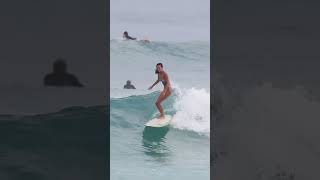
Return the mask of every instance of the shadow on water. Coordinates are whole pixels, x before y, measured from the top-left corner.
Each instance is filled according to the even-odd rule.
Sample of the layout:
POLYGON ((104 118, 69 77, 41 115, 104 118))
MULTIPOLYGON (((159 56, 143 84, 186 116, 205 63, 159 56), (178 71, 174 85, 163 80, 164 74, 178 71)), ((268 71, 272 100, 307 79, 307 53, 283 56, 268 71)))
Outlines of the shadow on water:
POLYGON ((149 156, 155 158, 156 160, 164 162, 166 159, 170 154, 170 152, 166 145, 166 139, 165 137, 169 130, 169 126, 165 126, 167 127, 158 128, 150 127, 145 127, 144 131, 143 132, 143 141, 142 139, 144 149, 144 153, 149 156))

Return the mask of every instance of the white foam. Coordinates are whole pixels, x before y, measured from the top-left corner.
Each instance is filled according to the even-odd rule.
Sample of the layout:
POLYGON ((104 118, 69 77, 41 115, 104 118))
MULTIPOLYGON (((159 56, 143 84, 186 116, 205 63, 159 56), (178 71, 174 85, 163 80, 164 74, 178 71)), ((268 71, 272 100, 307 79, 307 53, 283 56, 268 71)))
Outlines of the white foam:
MULTIPOLYGON (((235 109, 231 112, 232 118, 224 119, 223 125, 218 129, 219 145, 217 148, 221 152, 227 152, 227 156, 222 156, 218 159, 217 168, 214 174, 216 179, 271 179, 280 171, 295 175, 295 179, 319 179, 320 154, 319 131, 319 102, 311 101, 305 98, 305 95, 301 89, 290 90, 286 90, 274 88, 270 85, 263 85, 265 86, 254 88, 243 95, 242 109, 235 109), (252 178, 255 174, 260 177, 252 178)), ((291 178, 281 178, 285 180, 291 178)))
POLYGON ((210 94, 207 90, 203 89, 198 89, 194 88, 188 89, 183 90, 177 87, 176 86, 177 98, 174 103, 174 107, 177 112, 173 117, 172 122, 173 127, 180 129, 194 131, 209 136, 210 132, 210 94))

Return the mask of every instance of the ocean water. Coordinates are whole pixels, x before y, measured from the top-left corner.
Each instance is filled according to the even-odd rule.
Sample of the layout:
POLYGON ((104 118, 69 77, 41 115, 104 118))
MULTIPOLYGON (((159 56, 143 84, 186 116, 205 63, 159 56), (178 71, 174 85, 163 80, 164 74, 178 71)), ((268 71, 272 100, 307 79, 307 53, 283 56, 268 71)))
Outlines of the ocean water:
POLYGON ((320 148, 319 137, 320 95, 319 76, 317 75, 318 59, 311 57, 294 57, 274 56, 272 58, 248 56, 244 57, 239 56, 231 57, 220 57, 220 61, 215 61, 214 71, 215 77, 212 81, 214 86, 213 110, 215 115, 214 124, 212 154, 215 158, 213 159, 212 178, 217 179, 240 179, 263 180, 301 180, 305 179, 314 180, 319 179, 319 153, 320 148))
POLYGON ((319 120, 320 98, 319 53, 317 44, 319 39, 318 24, 312 23, 319 15, 319 11, 315 9, 320 3, 316 1, 309 1, 303 5, 298 1, 265 1, 261 2, 248 0, 246 1, 225 1, 218 4, 217 29, 218 34, 216 43, 219 49, 215 49, 214 63, 212 71, 214 75, 212 79, 214 100, 212 106, 215 116, 212 140, 213 144, 212 152, 214 156, 211 177, 218 180, 240 179, 251 180, 320 180, 320 145, 319 120))
POLYGON ((59 179, 77 179, 81 180, 92 179, 105 179, 108 175, 105 168, 108 160, 106 154, 108 146, 107 142, 108 134, 106 130, 107 126, 106 120, 107 106, 75 107, 65 108, 57 112, 32 115, 0 115, 0 179, 7 180, 17 180, 21 179, 28 180, 39 180, 46 179, 50 180, 59 179))
POLYGON ((209 41, 210 37, 210 0, 195 1, 191 0, 165 0, 161 1, 151 0, 113 0, 109 3, 111 8, 110 17, 110 111, 110 133, 111 139, 110 148, 111 180, 118 180, 155 180, 169 179, 173 180, 188 179, 197 179, 206 180, 210 179, 210 47, 209 41), (158 62, 163 63, 165 70, 168 74, 174 90, 173 94, 163 102, 164 113, 172 115, 173 119, 169 127, 155 129, 145 127, 145 123, 159 115, 155 102, 164 86, 160 83, 151 90, 147 90, 156 80, 155 67, 158 62), (141 39, 148 38, 152 43, 143 43, 135 41, 124 41, 120 39, 124 31, 128 31, 129 35, 141 39), (128 79, 137 88, 134 90, 122 89, 128 79))
POLYGON ((111 49, 110 53, 111 59, 110 65, 111 69, 110 88, 111 97, 110 102, 110 152, 111 176, 112 180, 130 179, 134 180, 151 179, 204 179, 210 179, 210 80, 209 76, 210 70, 209 42, 205 41, 174 42, 160 41, 155 41, 148 43, 131 42, 114 39, 111 42, 111 49), (146 128, 144 124, 159 115, 155 102, 163 87, 160 83, 151 90, 147 90, 156 80, 158 76, 154 73, 155 65, 159 62, 163 63, 165 71, 169 74, 174 93, 162 103, 166 114, 172 115, 173 119, 169 127, 159 128, 146 128), (132 90, 122 89, 128 79, 138 89, 132 90))

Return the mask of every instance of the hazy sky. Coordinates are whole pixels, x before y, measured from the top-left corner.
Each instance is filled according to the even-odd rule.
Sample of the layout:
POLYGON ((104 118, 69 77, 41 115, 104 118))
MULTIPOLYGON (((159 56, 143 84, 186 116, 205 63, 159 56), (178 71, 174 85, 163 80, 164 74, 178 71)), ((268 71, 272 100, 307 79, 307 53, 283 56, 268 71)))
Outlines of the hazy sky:
POLYGON ((118 38, 122 36, 123 31, 128 31, 130 35, 140 38, 148 37, 152 40, 171 41, 207 40, 208 41, 210 37, 210 0, 133 0, 111 0, 110 7, 111 11, 110 16, 111 27, 110 28, 111 38, 118 38))

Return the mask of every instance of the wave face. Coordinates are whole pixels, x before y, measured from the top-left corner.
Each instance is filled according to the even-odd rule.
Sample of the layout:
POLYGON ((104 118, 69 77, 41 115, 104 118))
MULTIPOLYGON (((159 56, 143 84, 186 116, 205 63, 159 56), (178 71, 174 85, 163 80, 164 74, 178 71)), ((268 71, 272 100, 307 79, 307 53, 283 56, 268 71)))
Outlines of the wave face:
POLYGON ((94 106, 92 107, 70 107, 54 113, 34 115, 30 116, 0 115, 0 175, 1 179, 24 179, 29 180, 52 179, 78 179, 82 180, 87 179, 102 179, 107 177, 106 167, 108 146, 107 141, 108 135, 106 118, 108 114, 105 106, 94 106))
POLYGON ((173 42, 152 42, 147 44, 117 40, 111 40, 111 102, 110 106, 111 148, 111 179, 145 179, 210 179, 210 159, 210 118, 209 47, 209 43, 198 41, 181 43, 173 42), (154 72, 155 66, 159 61, 163 63, 165 70, 168 74, 173 86, 173 94, 162 103, 165 113, 173 116, 170 126, 162 128, 147 128, 144 124, 159 115, 155 103, 163 87, 160 83, 151 91, 146 89, 155 82, 157 77, 154 72), (138 89, 128 90, 121 89, 128 79, 138 89))
MULTIPOLYGON (((203 89, 189 89, 183 92, 176 90, 171 97, 164 101, 163 106, 165 113, 172 116, 172 126, 177 129, 188 131, 201 135, 209 137, 210 133, 210 116, 209 112, 210 105, 209 92, 203 89)), ((131 96, 123 98, 111 98, 111 127, 128 127, 126 128, 144 127, 144 124, 149 120, 158 117, 159 113, 154 103, 159 96, 160 92, 156 92, 149 94, 145 95, 131 96)))

